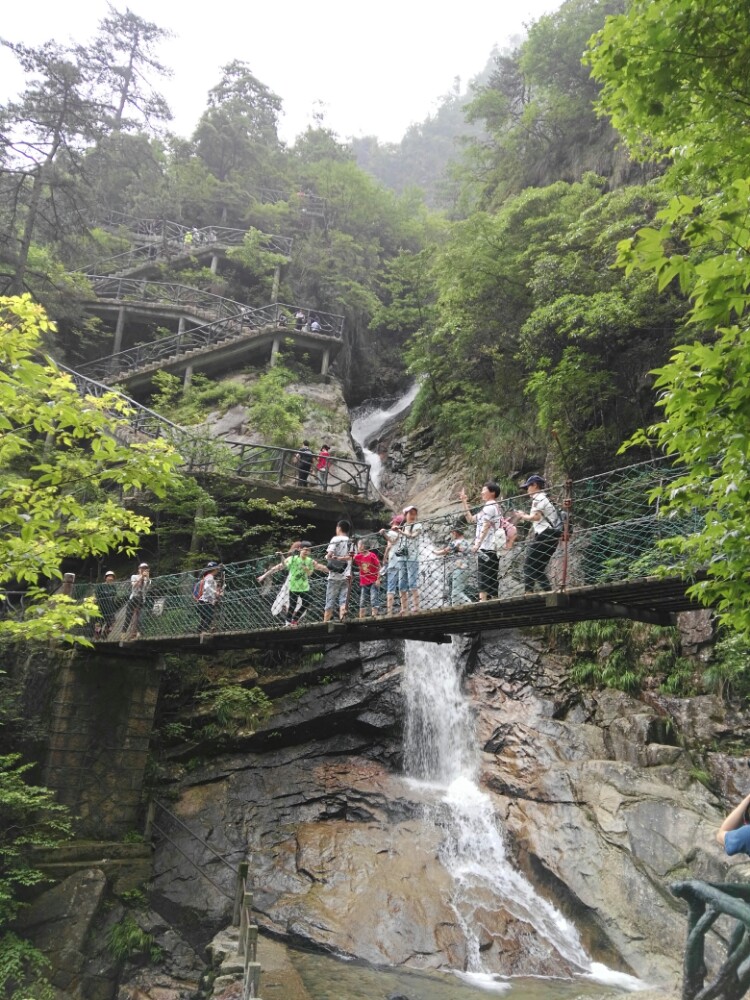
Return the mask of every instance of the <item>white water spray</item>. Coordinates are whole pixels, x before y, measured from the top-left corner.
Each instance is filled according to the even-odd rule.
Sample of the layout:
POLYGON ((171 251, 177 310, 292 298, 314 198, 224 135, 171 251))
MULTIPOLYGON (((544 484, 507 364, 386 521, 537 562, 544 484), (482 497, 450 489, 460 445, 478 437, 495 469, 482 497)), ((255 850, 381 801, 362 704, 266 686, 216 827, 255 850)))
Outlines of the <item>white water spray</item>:
POLYGON ((498 981, 484 964, 480 946, 481 922, 478 911, 503 911, 520 923, 524 949, 532 964, 546 965, 625 989, 642 989, 645 985, 633 977, 617 973, 589 960, 575 928, 553 905, 538 896, 531 884, 513 868, 507 857, 502 833, 489 796, 480 789, 476 781, 478 762, 473 720, 468 702, 461 690, 455 647, 411 641, 406 643, 404 689, 406 705, 405 768, 408 776, 439 793, 435 806, 436 818, 446 830, 440 858, 455 882, 452 903, 467 944, 467 972, 477 985, 498 986, 498 981))
POLYGON ((382 476, 382 459, 379 453, 367 447, 368 442, 373 442, 380 430, 388 423, 406 411, 415 399, 419 389, 419 384, 415 382, 410 388, 389 407, 385 409, 374 404, 366 404, 355 411, 356 415, 351 425, 351 437, 362 449, 365 462, 370 466, 370 477, 374 487, 379 488, 382 476))

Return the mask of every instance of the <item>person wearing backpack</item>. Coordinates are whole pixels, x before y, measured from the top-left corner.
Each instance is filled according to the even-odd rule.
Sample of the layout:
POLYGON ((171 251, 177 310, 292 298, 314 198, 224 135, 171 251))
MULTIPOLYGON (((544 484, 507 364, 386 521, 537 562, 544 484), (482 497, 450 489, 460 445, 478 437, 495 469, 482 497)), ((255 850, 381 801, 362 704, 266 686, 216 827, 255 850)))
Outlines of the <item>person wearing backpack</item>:
POLYGON ((324 623, 333 619, 334 611, 338 608, 340 621, 344 621, 346 617, 349 593, 351 584, 351 558, 349 533, 352 526, 348 520, 342 519, 336 525, 335 534, 329 542, 326 552, 326 563, 328 574, 324 611, 324 623))
POLYGON ((544 491, 545 483, 544 479, 537 475, 531 475, 523 485, 531 499, 531 509, 529 514, 516 509, 515 514, 518 519, 527 521, 532 524, 531 536, 527 546, 524 568, 524 581, 525 593, 532 593, 538 588, 542 591, 549 591, 553 589, 547 573, 547 568, 563 531, 562 521, 559 513, 544 491))
POLYGON ((482 506, 474 513, 470 510, 465 489, 461 489, 458 496, 464 505, 466 520, 475 524, 475 539, 471 551, 477 555, 478 565, 479 598, 480 602, 496 598, 498 594, 498 575, 499 559, 495 546, 495 536, 501 520, 501 511, 497 501, 500 493, 500 486, 495 481, 488 481, 482 487, 481 492, 482 506))

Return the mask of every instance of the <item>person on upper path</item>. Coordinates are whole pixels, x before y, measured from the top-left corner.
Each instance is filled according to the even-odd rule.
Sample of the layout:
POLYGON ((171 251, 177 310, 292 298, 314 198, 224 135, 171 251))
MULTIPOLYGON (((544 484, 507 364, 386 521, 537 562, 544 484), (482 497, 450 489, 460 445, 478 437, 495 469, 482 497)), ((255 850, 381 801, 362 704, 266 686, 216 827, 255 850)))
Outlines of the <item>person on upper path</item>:
POLYGON ((327 489, 328 478, 331 461, 331 452, 329 444, 323 444, 318 455, 316 463, 316 475, 319 484, 324 491, 327 489))
POLYGON ((297 485, 306 487, 313 460, 313 455, 308 441, 304 440, 299 451, 295 456, 295 460, 297 468, 297 485))
POLYGON ((482 505, 476 513, 471 512, 468 502, 468 497, 464 488, 459 491, 459 498, 463 504, 466 518, 470 523, 475 523, 475 538, 471 551, 477 555, 478 563, 479 598, 481 602, 498 597, 498 574, 499 558, 495 549, 495 532, 501 524, 501 511, 497 501, 500 495, 500 487, 495 481, 488 481, 482 486, 481 493, 482 505))
POLYGON ((533 593, 537 587, 542 591, 552 591, 552 585, 547 574, 547 568, 559 541, 562 526, 556 509, 544 491, 545 481, 541 476, 531 475, 521 487, 531 498, 531 509, 529 513, 518 510, 514 511, 516 518, 532 523, 531 539, 527 543, 526 557, 524 564, 524 584, 526 593, 533 593))
POLYGON ((731 856, 742 853, 750 855, 750 793, 726 817, 716 834, 716 839, 724 848, 727 855, 731 856))

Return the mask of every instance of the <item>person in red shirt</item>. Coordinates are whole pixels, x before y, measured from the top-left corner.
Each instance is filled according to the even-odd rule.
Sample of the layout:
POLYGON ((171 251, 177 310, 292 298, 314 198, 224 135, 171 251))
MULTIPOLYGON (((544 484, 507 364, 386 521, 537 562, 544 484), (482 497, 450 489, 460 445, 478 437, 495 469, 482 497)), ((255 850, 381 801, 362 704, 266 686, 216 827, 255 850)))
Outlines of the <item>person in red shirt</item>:
POLYGON ((319 484, 324 491, 327 489, 328 477, 331 459, 330 458, 330 448, 328 444, 323 444, 318 455, 316 465, 316 473, 319 484))
POLYGON ((365 618, 367 603, 369 599, 372 617, 377 617, 379 613, 379 575, 381 563, 376 551, 370 549, 366 541, 360 538, 357 548, 357 552, 353 557, 353 562, 359 569, 360 592, 359 611, 359 618, 365 618))

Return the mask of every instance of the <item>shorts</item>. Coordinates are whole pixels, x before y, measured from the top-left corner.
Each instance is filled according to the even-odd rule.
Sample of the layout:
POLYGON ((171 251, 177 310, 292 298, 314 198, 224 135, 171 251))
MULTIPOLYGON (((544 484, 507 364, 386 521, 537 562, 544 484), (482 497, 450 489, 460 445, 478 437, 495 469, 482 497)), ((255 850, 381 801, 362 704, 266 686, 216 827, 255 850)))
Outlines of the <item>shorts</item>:
POLYGON ((327 581, 325 603, 324 611, 331 611, 346 605, 348 600, 349 584, 350 577, 343 574, 331 574, 327 581))
POLYGON ((360 608, 366 607, 368 602, 368 596, 370 606, 375 609, 379 608, 379 584, 377 582, 370 584, 360 585, 360 593, 359 604, 360 608))
POLYGON ((386 571, 386 579, 387 593, 394 594, 399 591, 399 583, 400 561, 389 564, 386 571))
POLYGON ((406 559, 401 562, 399 574, 399 587, 401 592, 416 590, 418 585, 419 568, 419 564, 418 560, 406 559))

